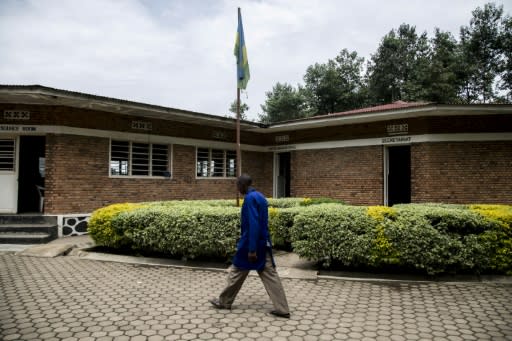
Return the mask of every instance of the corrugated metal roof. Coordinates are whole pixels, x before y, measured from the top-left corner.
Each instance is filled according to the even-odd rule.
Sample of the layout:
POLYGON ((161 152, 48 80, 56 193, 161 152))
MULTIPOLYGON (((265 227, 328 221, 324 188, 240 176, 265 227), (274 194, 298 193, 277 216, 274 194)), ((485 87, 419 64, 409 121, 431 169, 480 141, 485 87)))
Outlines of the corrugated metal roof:
POLYGON ((432 102, 414 102, 396 101, 389 104, 380 105, 376 106, 357 109, 336 113, 329 114, 323 116, 334 116, 355 114, 375 112, 380 112, 390 110, 394 110, 407 108, 416 107, 426 106, 432 104, 432 102))

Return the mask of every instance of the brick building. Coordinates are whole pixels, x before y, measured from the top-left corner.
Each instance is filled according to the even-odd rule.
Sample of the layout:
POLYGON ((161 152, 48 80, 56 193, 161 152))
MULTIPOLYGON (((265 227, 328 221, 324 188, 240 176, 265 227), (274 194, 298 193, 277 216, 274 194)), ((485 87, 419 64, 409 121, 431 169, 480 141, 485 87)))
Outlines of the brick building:
MULTIPOLYGON (((43 211, 47 215, 58 215, 62 225, 78 217, 85 217, 95 209, 113 203, 181 199, 235 198, 235 121, 228 118, 39 86, 0 86, 0 188, 0 213, 19 213, 43 211)), ((270 125, 247 122, 241 123, 242 172, 252 175, 257 187, 269 197, 333 197, 355 205, 390 205, 403 202, 489 203, 512 203, 512 105, 449 105, 398 102, 391 104, 270 125)))

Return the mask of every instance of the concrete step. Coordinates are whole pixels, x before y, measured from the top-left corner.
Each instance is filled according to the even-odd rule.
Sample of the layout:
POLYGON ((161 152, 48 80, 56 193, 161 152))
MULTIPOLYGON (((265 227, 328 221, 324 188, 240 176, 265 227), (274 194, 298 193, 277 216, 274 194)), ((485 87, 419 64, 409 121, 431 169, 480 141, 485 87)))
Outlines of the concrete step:
POLYGON ((14 233, 21 232, 50 232, 50 230, 57 228, 56 224, 45 223, 43 224, 0 224, 0 233, 5 232, 16 232, 14 233))
POLYGON ((38 232, 29 232, 31 233, 24 232, 8 233, 4 232, 0 232, 0 244, 36 244, 47 243, 55 239, 50 233, 38 232))
POLYGON ((33 244, 46 243, 55 239, 58 238, 58 233, 57 216, 30 215, 21 214, 23 215, 0 215, 0 244, 33 244))
POLYGON ((38 214, 30 215, 22 214, 18 215, 4 214, 0 214, 0 225, 11 224, 53 224, 57 225, 57 216, 47 216, 38 214))

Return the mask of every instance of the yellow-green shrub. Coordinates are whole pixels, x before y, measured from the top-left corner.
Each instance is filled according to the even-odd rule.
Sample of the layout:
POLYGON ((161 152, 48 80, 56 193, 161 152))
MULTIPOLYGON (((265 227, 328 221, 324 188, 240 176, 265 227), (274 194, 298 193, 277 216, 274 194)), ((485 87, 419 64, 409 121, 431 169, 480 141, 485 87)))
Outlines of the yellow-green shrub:
POLYGON ((477 212, 488 220, 493 224, 493 228, 479 236, 479 243, 483 245, 487 245, 488 257, 490 257, 490 268, 497 271, 512 275, 512 206, 508 205, 501 205, 479 204, 477 205, 469 205, 470 210, 477 212))
POLYGON ((382 222, 386 218, 392 218, 396 217, 396 211, 394 208, 385 206, 371 206, 367 208, 367 214, 371 217, 378 221, 382 222))
POLYGON ((128 212, 141 207, 145 204, 127 203, 123 203, 121 204, 114 204, 99 209, 93 212, 88 223, 88 233, 97 245, 117 248, 129 245, 130 241, 122 234, 119 234, 112 226, 112 221, 114 217, 124 212, 128 212))
POLYGON ((386 233, 386 221, 395 219, 397 214, 395 209, 387 206, 371 206, 367 208, 367 214, 377 222, 374 243, 371 253, 370 264, 373 266, 377 266, 381 264, 397 264, 399 261, 399 253, 394 247, 386 233))
POLYGON ((508 205, 484 204, 479 204, 477 205, 469 205, 470 209, 477 212, 482 215, 488 219, 496 222, 500 225, 506 230, 512 228, 512 206, 508 205))

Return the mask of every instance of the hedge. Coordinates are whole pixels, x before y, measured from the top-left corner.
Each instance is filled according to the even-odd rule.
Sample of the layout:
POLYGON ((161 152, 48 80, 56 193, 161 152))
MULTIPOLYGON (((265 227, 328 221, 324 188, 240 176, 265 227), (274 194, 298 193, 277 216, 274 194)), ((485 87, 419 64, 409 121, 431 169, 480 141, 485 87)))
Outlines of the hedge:
POLYGON ((389 207, 314 206, 300 212, 295 218, 291 233, 293 250, 302 257, 321 262, 325 267, 337 262, 352 267, 362 266, 375 268, 390 265, 404 269, 412 269, 433 275, 440 273, 501 273, 512 274, 512 206, 500 205, 480 205, 464 206, 460 205, 408 204, 389 207))
MULTIPOLYGON (((325 199, 290 198, 286 199, 269 199, 269 227, 274 247, 291 247, 299 256, 316 261, 326 267, 339 266, 373 268, 392 267, 406 271, 419 271, 433 275, 440 273, 512 273, 512 206, 496 205, 407 204, 390 207, 376 206, 351 206, 325 199)), ((89 223, 89 232, 97 244, 111 247, 160 252, 179 257, 227 257, 234 252, 236 240, 239 236, 240 208, 235 207, 235 200, 175 201, 112 205, 94 212, 89 223)))
POLYGON ((375 238, 375 222, 366 212, 366 207, 343 206, 334 204, 324 204, 305 208, 296 216, 290 232, 294 251, 302 257, 320 262, 327 266, 333 261, 337 261, 347 265, 360 265, 368 263, 372 246, 372 242, 375 238))
MULTIPOLYGON (((236 239, 239 235, 239 216, 240 208, 236 206, 236 200, 181 200, 143 203, 135 204, 115 204, 93 211, 87 230, 97 245, 115 248, 121 248, 165 253, 170 255, 194 258, 199 256, 203 257, 227 255, 234 252, 236 239)), ((269 224, 271 236, 275 247, 285 247, 290 244, 289 229, 293 223, 293 217, 297 212, 292 210, 300 207, 312 205, 331 199, 284 198, 286 199, 269 199, 269 224)))
POLYGON ((128 212, 142 206, 142 204, 126 203, 121 204, 115 204, 104 207, 94 211, 88 223, 88 234, 95 240, 96 244, 109 247, 116 248, 126 247, 131 245, 130 239, 115 230, 112 224, 113 219, 118 215, 122 213, 128 212))
POLYGON ((131 247, 136 250, 141 250, 161 253, 189 258, 195 258, 199 256, 226 257, 235 251, 236 240, 239 235, 239 208, 233 207, 176 205, 172 206, 164 206, 152 205, 125 212, 114 217, 112 223, 117 233, 125 236, 132 242, 131 247))

